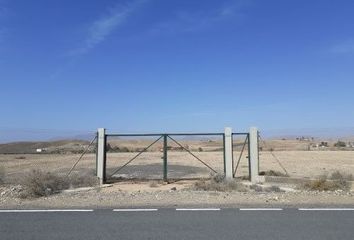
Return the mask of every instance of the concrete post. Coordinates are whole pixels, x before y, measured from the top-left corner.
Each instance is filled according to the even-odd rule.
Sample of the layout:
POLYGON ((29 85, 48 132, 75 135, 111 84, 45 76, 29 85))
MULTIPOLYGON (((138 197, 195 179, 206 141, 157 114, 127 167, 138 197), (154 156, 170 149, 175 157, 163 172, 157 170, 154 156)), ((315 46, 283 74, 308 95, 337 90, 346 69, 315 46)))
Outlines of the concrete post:
POLYGON ((105 154, 106 149, 105 148, 106 144, 105 139, 106 141, 105 134, 105 129, 103 128, 99 128, 98 131, 98 138, 97 157, 97 176, 101 185, 105 183, 105 170, 106 152, 105 154))
POLYGON ((225 173, 225 177, 228 181, 229 180, 233 178, 233 162, 232 155, 233 157, 232 150, 233 152, 232 145, 232 128, 227 127, 226 129, 225 127, 224 137, 225 135, 224 145, 225 143, 224 150, 225 151, 224 154, 225 173))
POLYGON ((250 154, 249 158, 250 168, 250 172, 251 182, 253 183, 257 183, 259 180, 259 166, 258 143, 258 129, 255 127, 251 127, 250 129, 249 136, 249 140, 250 154))

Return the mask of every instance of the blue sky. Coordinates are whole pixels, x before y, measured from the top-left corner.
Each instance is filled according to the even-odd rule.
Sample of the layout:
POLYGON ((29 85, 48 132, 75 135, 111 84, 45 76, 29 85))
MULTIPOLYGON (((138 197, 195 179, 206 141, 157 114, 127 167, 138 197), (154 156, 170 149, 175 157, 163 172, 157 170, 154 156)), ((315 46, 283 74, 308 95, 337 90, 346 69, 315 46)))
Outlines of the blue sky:
POLYGON ((100 1, 86 0, 64 1, 44 0, 29 1, 19 0, 0 0, 0 81, 1 85, 0 106, 0 130, 7 133, 13 130, 36 131, 65 131, 73 129, 84 132, 102 127, 121 132, 220 131, 225 126, 231 126, 236 130, 244 130, 253 125, 265 130, 306 129, 326 129, 349 128, 354 126, 353 94, 354 80, 354 0, 312 0, 233 0, 213 1, 180 0, 176 1, 156 0, 104 0, 100 1))

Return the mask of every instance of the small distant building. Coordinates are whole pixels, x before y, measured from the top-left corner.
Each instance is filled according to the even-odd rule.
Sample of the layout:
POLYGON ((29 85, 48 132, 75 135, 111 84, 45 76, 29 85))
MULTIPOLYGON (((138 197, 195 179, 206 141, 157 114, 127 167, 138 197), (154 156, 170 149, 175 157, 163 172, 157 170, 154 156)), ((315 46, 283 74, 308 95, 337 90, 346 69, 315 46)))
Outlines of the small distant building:
POLYGON ((314 137, 307 137, 303 136, 301 137, 297 137, 296 140, 300 141, 311 142, 309 141, 314 141, 314 137))
POLYGON ((37 150, 36 148, 36 153, 41 153, 45 152, 45 149, 39 148, 37 150))

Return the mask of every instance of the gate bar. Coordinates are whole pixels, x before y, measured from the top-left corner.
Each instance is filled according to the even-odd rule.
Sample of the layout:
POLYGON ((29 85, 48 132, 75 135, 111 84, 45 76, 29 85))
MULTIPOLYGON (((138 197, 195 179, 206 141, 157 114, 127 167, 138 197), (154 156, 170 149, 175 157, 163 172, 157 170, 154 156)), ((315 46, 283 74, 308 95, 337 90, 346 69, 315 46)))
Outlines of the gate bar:
POLYGON ((166 183, 167 181, 167 160, 168 148, 168 144, 167 140, 168 142, 167 136, 169 136, 165 134, 164 136, 163 134, 163 139, 164 143, 163 148, 163 178, 166 183))
MULTIPOLYGON (((225 134, 223 133, 163 133, 157 134, 153 133, 155 134, 106 134, 106 136, 111 137, 137 137, 141 136, 142 137, 147 136, 145 137, 154 136, 160 136, 164 135, 175 136, 221 136, 225 134)), ((233 133, 238 135, 240 133, 233 133)))

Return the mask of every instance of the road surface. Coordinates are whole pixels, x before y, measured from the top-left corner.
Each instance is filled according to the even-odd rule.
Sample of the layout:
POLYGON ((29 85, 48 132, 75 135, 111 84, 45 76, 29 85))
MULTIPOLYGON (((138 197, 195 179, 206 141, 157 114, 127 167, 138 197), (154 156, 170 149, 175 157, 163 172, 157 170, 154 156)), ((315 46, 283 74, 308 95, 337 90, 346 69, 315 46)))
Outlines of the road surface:
POLYGON ((217 209, 115 209, 117 210, 107 209, 103 210, 96 210, 78 211, 74 210, 28 211, 0 211, 0 240, 49 239, 76 239, 80 240, 99 239, 167 239, 171 240, 192 239, 253 239, 271 240, 282 239, 304 239, 308 240, 313 239, 354 239, 354 209, 217 209))

